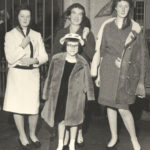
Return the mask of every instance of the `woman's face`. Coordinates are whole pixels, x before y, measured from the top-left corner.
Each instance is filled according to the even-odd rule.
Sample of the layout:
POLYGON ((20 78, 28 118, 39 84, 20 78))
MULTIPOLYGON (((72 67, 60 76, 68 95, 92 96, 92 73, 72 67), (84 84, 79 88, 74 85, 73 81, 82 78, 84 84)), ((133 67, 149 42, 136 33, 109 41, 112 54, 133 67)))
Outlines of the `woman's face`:
POLYGON ((74 42, 68 41, 66 47, 67 54, 69 54, 71 56, 75 56, 78 52, 79 47, 79 43, 78 42, 74 42))
POLYGON ((80 25, 82 21, 83 15, 83 10, 79 8, 73 8, 71 11, 70 18, 71 24, 76 25, 80 25))
POLYGON ((127 17, 130 7, 128 2, 126 1, 120 1, 119 3, 118 1, 116 8, 115 8, 117 12, 117 16, 121 18, 123 18, 127 17))
POLYGON ((22 10, 19 12, 18 19, 19 23, 21 26, 22 27, 28 27, 30 23, 31 19, 31 12, 28 10, 22 10))

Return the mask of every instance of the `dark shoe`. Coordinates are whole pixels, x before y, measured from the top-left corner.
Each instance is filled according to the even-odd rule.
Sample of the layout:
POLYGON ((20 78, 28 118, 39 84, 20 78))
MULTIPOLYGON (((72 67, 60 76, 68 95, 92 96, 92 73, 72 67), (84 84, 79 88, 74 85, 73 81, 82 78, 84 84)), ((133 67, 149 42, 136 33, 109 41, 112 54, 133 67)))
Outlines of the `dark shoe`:
POLYGON ((31 144, 36 148, 40 148, 41 146, 41 145, 40 141, 33 142, 31 139, 31 144))
POLYGON ((119 142, 119 140, 117 140, 117 141, 114 145, 110 147, 106 146, 106 150, 116 150, 116 147, 119 142))
POLYGON ((85 143, 84 145, 84 142, 80 143, 76 142, 76 145, 79 147, 84 147, 85 143))
POLYGON ((64 145, 63 148, 63 150, 68 150, 69 148, 69 146, 68 145, 64 145))
POLYGON ((20 146, 22 149, 23 150, 31 150, 31 145, 29 144, 23 145, 20 140, 19 138, 18 141, 18 142, 20 146))

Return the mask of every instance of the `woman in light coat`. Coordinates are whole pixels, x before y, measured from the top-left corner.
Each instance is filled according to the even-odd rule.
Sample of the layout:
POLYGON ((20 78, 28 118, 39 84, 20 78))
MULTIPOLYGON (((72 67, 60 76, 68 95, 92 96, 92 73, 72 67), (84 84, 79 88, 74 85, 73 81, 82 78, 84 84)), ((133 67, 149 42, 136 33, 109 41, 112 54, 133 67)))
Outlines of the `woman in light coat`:
POLYGON ((21 5, 18 11, 17 17, 18 21, 18 25, 10 31, 6 33, 5 40, 5 52, 8 63, 9 71, 8 69, 7 84, 3 110, 13 113, 14 118, 19 134, 19 143, 23 149, 30 149, 31 145, 27 136, 25 132, 24 125, 24 116, 28 114, 29 126, 29 132, 30 132, 29 136, 32 144, 36 147, 40 147, 40 143, 39 140, 35 134, 37 122, 38 121, 39 101, 40 81, 39 66, 44 63, 48 61, 48 56, 45 50, 44 44, 41 35, 37 32, 31 29, 30 30, 31 15, 31 11, 27 5, 21 5))
POLYGON ((107 144, 106 149, 114 149, 118 143, 117 124, 117 111, 119 112, 125 125, 125 126, 129 133, 134 150, 141 150, 141 147, 136 135, 134 120, 132 114, 129 109, 129 105, 135 102, 136 95, 141 98, 145 98, 145 80, 146 72, 148 67, 147 63, 148 59, 148 51, 147 51, 142 33, 141 28, 138 23, 129 18, 129 13, 131 9, 132 4, 132 0, 113 0, 113 7, 116 11, 117 16, 106 21, 102 26, 99 33, 97 44, 96 48, 97 50, 93 58, 91 70, 92 76, 97 76, 97 86, 100 86, 100 92, 98 102, 103 105, 107 106, 107 114, 111 133, 111 137, 107 144), (97 69, 100 64, 100 70, 98 70, 98 76, 97 73, 97 69))

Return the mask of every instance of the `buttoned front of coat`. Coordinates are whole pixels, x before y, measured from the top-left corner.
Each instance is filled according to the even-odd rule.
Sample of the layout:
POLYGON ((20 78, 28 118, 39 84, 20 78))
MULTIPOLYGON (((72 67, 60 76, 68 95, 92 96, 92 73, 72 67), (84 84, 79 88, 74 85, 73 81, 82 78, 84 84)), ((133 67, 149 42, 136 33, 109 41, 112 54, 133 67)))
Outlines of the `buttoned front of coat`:
POLYGON ((122 65, 120 70, 119 83, 119 88, 118 86, 119 91, 117 93, 117 100, 116 98, 117 103, 121 103, 130 104, 134 103, 135 99, 135 96, 136 90, 138 83, 139 82, 143 83, 143 86, 145 83, 146 73, 148 69, 147 66, 148 68, 147 60, 148 62, 148 52, 145 46, 144 38, 142 34, 143 33, 139 33, 137 34, 136 34, 134 39, 130 42, 126 48, 124 55, 122 59, 122 65))
MULTIPOLYGON (((95 99, 94 94, 93 82, 91 77, 90 75, 90 71, 89 66, 85 59, 81 56, 77 54, 77 62, 74 67, 71 73, 68 84, 68 91, 66 107, 65 120, 65 124, 69 126, 77 125, 82 123, 84 118, 84 109, 85 105, 86 95, 88 100, 93 100, 95 99)), ((64 68, 65 64, 66 53, 59 53, 61 54, 56 54, 52 59, 47 77, 46 79, 44 88, 43 93, 43 98, 47 100, 43 109, 42 113, 42 117, 52 128, 54 125, 54 118, 57 102, 59 91, 60 86, 64 68)))

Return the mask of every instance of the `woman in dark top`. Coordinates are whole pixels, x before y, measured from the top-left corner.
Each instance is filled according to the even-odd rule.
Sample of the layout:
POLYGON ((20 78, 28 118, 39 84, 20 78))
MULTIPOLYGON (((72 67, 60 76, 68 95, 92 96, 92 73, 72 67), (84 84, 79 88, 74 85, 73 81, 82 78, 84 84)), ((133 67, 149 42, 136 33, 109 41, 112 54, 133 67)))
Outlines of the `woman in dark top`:
POLYGON ((129 18, 129 11, 131 10, 132 0, 114 0, 113 6, 117 13, 117 17, 107 20, 102 26, 100 30, 96 48, 97 50, 93 58, 92 64, 91 71, 92 76, 95 76, 97 72, 97 68, 100 62, 100 71, 97 78, 98 81, 96 86, 100 86, 99 103, 107 106, 107 112, 108 118, 111 134, 111 138, 107 145, 107 149, 111 149, 115 147, 118 142, 117 127, 117 111, 119 112, 128 131, 129 132, 134 150, 140 150, 141 148, 136 135, 133 117, 129 109, 129 104, 133 104, 135 100, 136 94, 138 97, 145 98, 145 90, 144 83, 146 68, 146 57, 144 57, 148 54, 144 44, 144 40, 142 35, 140 26, 135 22, 129 18))
MULTIPOLYGON (((65 17, 67 21, 65 22, 69 22, 67 27, 61 29, 57 31, 56 35, 54 39, 54 46, 53 53, 55 54, 61 52, 62 52, 62 46, 59 41, 60 39, 61 38, 68 33, 76 33, 80 35, 84 41, 85 43, 83 49, 84 50, 80 53, 88 62, 89 63, 91 62, 95 51, 94 52, 95 46, 95 41, 93 33, 90 30, 91 26, 89 21, 86 15, 84 7, 80 4, 78 3, 74 3, 76 4, 73 4, 69 7, 67 9, 65 13, 65 17)), ((64 26, 66 26, 65 24, 64 26)))
MULTIPOLYGON (((66 27, 57 31, 54 41, 54 47, 53 52, 54 54, 62 52, 62 46, 59 41, 64 36, 69 33, 76 33, 80 35, 84 41, 84 45, 81 52, 80 53, 87 61, 90 64, 92 60, 93 56, 95 52, 95 41, 93 33, 90 30, 91 27, 90 22, 86 16, 85 10, 83 6, 82 5, 78 3, 75 3, 68 7, 64 14, 66 21, 68 25, 63 25, 66 27)), ((80 125, 78 135, 77 142, 79 146, 83 146, 84 141, 83 140, 82 129, 82 125, 80 125)), ((66 137, 65 144, 67 144, 68 137, 68 133, 67 132, 66 137)))

